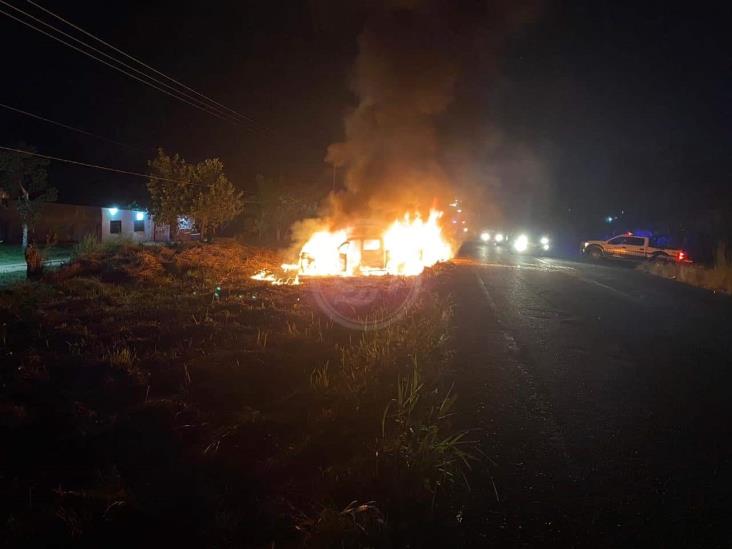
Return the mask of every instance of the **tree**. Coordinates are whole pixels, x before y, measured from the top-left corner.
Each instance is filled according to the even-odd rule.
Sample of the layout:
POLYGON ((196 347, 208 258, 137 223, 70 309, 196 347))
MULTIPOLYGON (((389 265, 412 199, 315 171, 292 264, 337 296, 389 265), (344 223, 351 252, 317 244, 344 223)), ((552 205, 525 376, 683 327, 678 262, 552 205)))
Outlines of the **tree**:
POLYGON ((157 220, 176 228, 179 216, 191 217, 204 237, 209 237, 221 226, 241 213, 244 206, 243 196, 225 176, 223 163, 218 159, 206 159, 194 165, 188 163, 178 155, 170 157, 160 148, 157 157, 149 163, 151 173, 148 184, 151 200, 151 212, 157 220))
MULTIPOLYGON (((54 187, 49 187, 47 181, 47 172, 48 160, 26 154, 8 151, 0 153, 0 185, 8 199, 12 201, 21 219, 23 231, 22 242, 23 249, 27 248, 29 228, 33 228, 41 213, 42 205, 47 202, 52 202, 56 200, 57 192, 54 187)), ((22 145, 17 147, 35 153, 35 148, 22 145)))
POLYGON ((178 216, 188 215, 193 199, 193 193, 191 177, 191 167, 178 155, 171 157, 165 154, 163 150, 159 148, 157 157, 149 162, 150 174, 147 186, 150 195, 151 203, 150 210, 154 217, 156 222, 169 225, 173 231, 177 226, 178 216))
POLYGON ((226 177, 223 171, 223 163, 218 159, 207 159, 197 164, 194 168, 194 187, 198 190, 195 194, 191 210, 191 214, 203 236, 207 237, 213 234, 218 228, 238 215, 243 211, 244 202, 242 192, 237 190, 226 177))

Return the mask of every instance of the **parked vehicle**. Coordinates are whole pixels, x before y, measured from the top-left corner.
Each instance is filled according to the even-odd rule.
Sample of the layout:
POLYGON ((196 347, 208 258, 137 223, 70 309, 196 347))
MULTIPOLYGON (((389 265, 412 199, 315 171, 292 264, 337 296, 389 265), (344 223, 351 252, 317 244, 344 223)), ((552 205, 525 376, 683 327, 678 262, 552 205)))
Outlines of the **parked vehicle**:
POLYGON ((655 242, 649 237, 636 236, 631 233, 626 233, 604 241, 596 240, 584 241, 581 250, 582 254, 596 260, 604 258, 627 260, 645 260, 690 262, 687 253, 681 249, 663 246, 655 242))

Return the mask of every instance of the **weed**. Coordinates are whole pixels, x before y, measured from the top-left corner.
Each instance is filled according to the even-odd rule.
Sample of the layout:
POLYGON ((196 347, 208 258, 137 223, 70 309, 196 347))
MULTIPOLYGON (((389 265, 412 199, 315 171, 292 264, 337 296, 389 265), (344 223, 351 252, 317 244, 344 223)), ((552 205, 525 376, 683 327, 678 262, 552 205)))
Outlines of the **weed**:
POLYGON ((131 369, 133 367, 136 360, 136 356, 134 351, 127 347, 122 347, 120 348, 116 348, 108 351, 108 360, 110 365, 115 368, 125 370, 131 369))
POLYGON ((103 250, 103 246, 100 240, 93 234, 87 234, 82 237, 82 239, 73 247, 71 255, 72 259, 89 256, 100 252, 103 250))
POLYGON ((321 391, 326 391, 330 388, 331 382, 328 371, 329 365, 329 361, 327 361, 320 367, 316 367, 312 372, 310 378, 310 384, 313 389, 321 391))
POLYGON ((135 351, 125 346, 123 347, 114 347, 107 352, 107 361, 114 370, 120 371, 125 373, 138 383, 145 383, 149 375, 137 366, 137 357, 135 351))
POLYGON ((466 472, 475 456, 476 443, 465 439, 469 431, 453 432, 449 423, 457 398, 451 388, 441 397, 437 388, 428 392, 416 366, 408 377, 398 377, 396 397, 386 407, 381 419, 382 453, 395 459, 399 468, 408 473, 413 485, 425 487, 435 498, 439 490, 449 488, 459 479, 467 485, 466 472))
POLYGON ((365 547, 382 546, 386 543, 384 537, 386 521, 383 514, 373 501, 362 503, 354 500, 340 511, 336 508, 326 507, 314 518, 300 517, 296 528, 305 534, 309 545, 321 547, 365 547))
POLYGON ((289 321, 289 319, 286 323, 289 336, 290 335, 299 335, 299 331, 295 322, 293 321, 289 321))

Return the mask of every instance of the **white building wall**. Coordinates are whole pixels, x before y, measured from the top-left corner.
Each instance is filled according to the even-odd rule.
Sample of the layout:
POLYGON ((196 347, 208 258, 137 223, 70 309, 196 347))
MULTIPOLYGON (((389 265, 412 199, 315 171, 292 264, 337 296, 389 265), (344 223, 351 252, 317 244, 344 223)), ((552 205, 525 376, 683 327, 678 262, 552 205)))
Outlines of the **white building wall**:
POLYGON ((135 242, 153 241, 155 234, 154 227, 154 223, 151 217, 147 212, 121 209, 115 208, 102 208, 102 229, 101 233, 103 242, 109 242, 117 240, 127 240, 135 242), (134 231, 134 225, 139 215, 144 223, 144 231, 134 231), (121 221, 121 229, 119 233, 112 233, 112 222, 121 221))

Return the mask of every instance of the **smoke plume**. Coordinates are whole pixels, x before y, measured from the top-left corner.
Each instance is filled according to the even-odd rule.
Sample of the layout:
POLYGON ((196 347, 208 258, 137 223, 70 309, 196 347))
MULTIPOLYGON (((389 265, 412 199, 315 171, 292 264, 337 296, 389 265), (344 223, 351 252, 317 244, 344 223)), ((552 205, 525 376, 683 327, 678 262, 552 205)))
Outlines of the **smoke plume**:
POLYGON ((393 219, 408 210, 426 212, 436 200, 443 200, 450 195, 449 179, 439 162, 439 143, 435 118, 446 110, 452 99, 457 71, 439 15, 439 10, 430 7, 402 4, 385 9, 371 17, 359 38, 359 54, 355 64, 352 88, 358 99, 358 104, 345 120, 346 141, 329 146, 326 161, 345 171, 345 190, 331 196, 329 213, 337 219, 340 215, 393 219))
POLYGON ((345 140, 328 147, 326 161, 343 172, 343 188, 328 197, 323 212, 335 226, 349 223, 355 219, 391 221, 409 211, 425 214, 432 206, 444 207, 457 195, 453 177, 470 172, 470 165, 480 166, 474 159, 461 157, 459 166, 450 166, 450 158, 456 147, 451 142, 451 121, 458 120, 458 134, 474 133, 472 113, 461 112, 460 107, 448 115, 459 89, 457 83, 467 68, 483 77, 496 73, 498 53, 507 34, 530 18, 535 4, 532 0, 521 2, 442 2, 427 0, 388 1, 370 14, 358 39, 359 51, 352 74, 351 86, 358 103, 345 117, 345 140))

